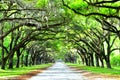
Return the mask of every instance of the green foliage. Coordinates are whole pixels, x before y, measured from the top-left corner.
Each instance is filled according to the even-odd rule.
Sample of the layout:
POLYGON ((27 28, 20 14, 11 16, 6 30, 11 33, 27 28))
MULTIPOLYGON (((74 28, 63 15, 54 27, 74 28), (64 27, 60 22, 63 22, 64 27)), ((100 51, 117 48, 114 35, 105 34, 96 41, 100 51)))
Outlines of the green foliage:
POLYGON ((15 23, 5 22, 4 25, 4 31, 6 32, 12 28, 10 27, 14 27, 11 25, 15 23))
POLYGON ((51 40, 49 44, 51 44, 51 48, 55 51, 58 51, 59 52, 62 48, 64 44, 62 41, 58 40, 54 40, 54 42, 52 41, 51 40))
POLYGON ((37 0, 36 5, 36 7, 40 8, 44 8, 48 3, 48 0, 37 0))
POLYGON ((23 1, 27 1, 30 2, 35 0, 25 0, 23 1))
POLYGON ((79 31, 84 32, 86 30, 94 28, 100 28, 100 24, 92 18, 91 17, 87 17, 76 15, 73 19, 74 29, 75 29, 79 31))
POLYGON ((61 7, 63 8, 59 10, 62 15, 62 16, 72 18, 76 15, 73 14, 73 11, 70 10, 65 7, 61 7))
POLYGON ((4 17, 3 16, 2 12, 1 14, 0 12, 0 18, 4 17))
POLYGON ((47 41, 46 46, 52 49, 52 53, 54 54, 54 58, 57 59, 64 59, 64 56, 67 51, 65 44, 62 40, 55 40, 53 41, 47 41))
POLYGON ((86 9, 88 5, 85 1, 81 0, 76 0, 73 2, 71 2, 70 7, 71 7, 77 10, 78 9, 82 11, 80 12, 84 11, 85 7, 86 9))
POLYGON ((100 13, 105 14, 112 14, 116 13, 116 10, 114 9, 104 8, 100 8, 99 11, 100 13))
POLYGON ((114 6, 119 7, 120 5, 120 1, 117 2, 113 3, 112 2, 112 6, 114 6))
POLYGON ((112 57, 111 60, 111 64, 115 66, 120 66, 120 55, 116 55, 112 57))
POLYGON ((0 9, 7 9, 9 7, 7 6, 9 5, 5 4, 0 3, 0 9))
POLYGON ((9 46, 11 40, 11 36, 7 36, 4 40, 4 44, 6 47, 10 47, 9 46))
MULTIPOLYGON (((90 29, 93 28, 101 29, 100 25, 101 26, 96 20, 95 21, 92 17, 97 15, 90 17, 85 17, 74 14, 72 11, 64 6, 61 5, 61 0, 60 1, 58 0, 18 0, 19 4, 17 3, 10 4, 9 0, 6 2, 3 0, 3 4, 1 0, 0 5, 0 9, 12 9, 9 11, 2 11, 0 12, 0 16, 1 20, 5 18, 4 13, 9 17, 6 17, 7 18, 13 18, 13 16, 16 18, 23 18, 23 19, 10 21, 8 20, 3 21, 4 33, 5 33, 11 29, 12 28, 22 23, 29 21, 24 19, 24 18, 33 18, 33 20, 31 20, 30 19, 30 23, 40 24, 41 29, 45 29, 43 30, 44 31, 40 30, 41 34, 39 36, 35 37, 35 39, 37 38, 42 39, 47 38, 51 38, 53 37, 53 40, 40 41, 40 45, 39 47, 45 48, 45 53, 48 47, 55 55, 54 57, 57 59, 61 58, 62 59, 63 59, 65 54, 72 48, 77 47, 73 40, 75 39, 77 40, 79 38, 88 38, 87 36, 82 33, 83 32, 89 32, 90 34, 90 29), (47 26, 48 28, 43 28, 41 27, 45 25, 51 25, 58 22, 62 22, 63 18, 68 22, 67 25, 68 26, 66 29, 63 26, 58 28, 53 29, 53 32, 51 31, 50 33, 49 31, 47 32, 47 29, 50 27, 48 26, 47 26), (36 10, 24 10, 25 9, 37 9, 39 8, 48 10, 42 13, 42 11, 36 10), (63 37, 67 37, 63 40, 54 40, 54 36, 56 38, 63 37), (70 44, 67 40, 66 42, 66 38, 70 38, 69 39, 71 42, 71 43, 70 44), (20 8, 21 10, 17 12, 13 9, 18 9, 20 8), (60 32, 56 30, 61 30, 64 32, 60 32), (51 34, 53 33, 53 35, 48 35, 51 34), (47 33, 44 33, 42 32, 46 32, 47 33), (47 7, 49 9, 46 9, 47 7), (55 31, 56 31, 55 34, 54 31, 55 31), (74 42, 72 43, 72 40, 74 42), (45 45, 42 44, 46 43, 45 44, 45 45), (12 14, 9 16, 8 15, 12 14), (49 7, 50 5, 50 9, 49 7), (22 8, 23 7, 23 11, 22 8), (45 16, 45 20, 44 18, 45 16), (47 20, 48 18, 48 22, 47 20)), ((103 14, 110 15, 116 13, 116 10, 107 8, 91 6, 88 4, 83 0, 64 0, 67 5, 73 9, 83 14, 98 12, 103 14)), ((14 30, 13 32, 15 36, 13 36, 14 38, 13 44, 15 43, 14 41, 16 40, 17 34, 21 35, 17 37, 20 37, 16 43, 17 45, 25 36, 30 35, 27 37, 29 37, 34 34, 38 34, 36 33, 40 31, 36 31, 35 33, 31 34, 29 34, 37 28, 35 27, 27 26, 23 26, 18 30, 14 30)), ((4 38, 4 45, 8 50, 10 53, 9 49, 9 47, 11 40, 12 34, 12 30, 11 33, 4 38)), ((111 63, 114 65, 120 66, 120 56, 115 56, 110 59, 112 59, 111 63)), ((109 6, 120 6, 120 2, 115 2, 117 3, 109 4, 104 3, 109 6)), ((113 24, 117 24, 117 20, 116 23, 114 21, 113 24)), ((16 57, 14 57, 14 61, 16 61, 16 57)), ((78 41, 80 45, 82 43, 78 41)), ((37 50, 38 52, 40 48, 38 48, 37 50)), ((27 54, 25 51, 24 54, 27 54)), ((97 31, 95 31, 96 33, 97 35, 97 31)), ((0 49, 0 53, 1 55, 1 51, 0 49)), ((36 48, 35 46, 34 50, 36 48)), ((94 34, 93 37, 94 39, 94 34)), ((33 39, 34 41, 34 37, 33 39)), ((32 41, 32 39, 30 40, 32 41)), ((25 45, 24 47, 26 47, 25 45)), ((0 58, 1 60, 1 56, 0 58)), ((38 29, 38 26, 37 27, 38 29)), ((38 43, 37 44, 38 46, 38 43)))

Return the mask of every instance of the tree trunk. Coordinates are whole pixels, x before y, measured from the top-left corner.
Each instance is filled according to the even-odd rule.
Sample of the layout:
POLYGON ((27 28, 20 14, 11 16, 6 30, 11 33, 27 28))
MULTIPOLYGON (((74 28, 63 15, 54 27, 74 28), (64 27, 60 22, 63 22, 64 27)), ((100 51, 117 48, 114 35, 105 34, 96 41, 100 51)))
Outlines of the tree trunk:
POLYGON ((106 56, 106 60, 105 58, 107 68, 111 69, 112 68, 110 62, 110 57, 108 56, 106 56))
POLYGON ((25 66, 28 66, 28 53, 25 57, 25 66))
POLYGON ((32 54, 30 54, 29 64, 31 67, 32 63, 32 54))
POLYGON ((99 64, 99 59, 98 55, 95 54, 96 63, 96 67, 97 67, 101 66, 99 64))
POLYGON ((85 60, 83 56, 81 55, 83 54, 81 54, 77 51, 79 55, 81 58, 83 65, 85 62, 85 60))
POLYGON ((21 58, 21 67, 23 67, 23 65, 24 59, 23 61, 24 55, 22 55, 21 58))
POLYGON ((88 66, 88 59, 86 57, 85 60, 86 66, 88 66))
POLYGON ((9 53, 12 54, 9 58, 9 67, 7 68, 12 69, 13 69, 13 60, 14 54, 13 53, 9 53))
POLYGON ((89 67, 91 62, 90 60, 90 56, 88 56, 87 58, 88 64, 89 67))
POLYGON ((109 33, 108 37, 108 41, 106 42, 108 46, 107 47, 107 53, 106 60, 106 64, 107 68, 111 68, 110 60, 111 48, 112 46, 110 44, 111 39, 110 35, 110 31, 109 33))
MULTIPOLYGON (((4 39, 1 39, 1 47, 2 49, 1 53, 2 51, 2 56, 1 65, 1 69, 5 69, 5 67, 7 59, 4 58, 4 54, 5 56, 3 45, 4 47, 4 39)), ((3 34, 3 28, 1 24, 0 26, 1 26, 0 30, 1 29, 0 31, 2 36, 3 34)))
POLYGON ((16 68, 19 68, 20 64, 19 66, 20 62, 20 56, 17 56, 17 59, 16 68))
POLYGON ((102 58, 100 56, 101 66, 103 69, 104 67, 104 63, 102 58))
POLYGON ((3 60, 2 58, 2 62, 1 69, 5 69, 7 59, 5 57, 3 60))
POLYGON ((35 59, 32 59, 32 65, 35 65, 35 59))
POLYGON ((34 59, 35 61, 34 56, 31 57, 32 63, 32 65, 34 65, 34 61, 35 63, 34 59))
POLYGON ((2 63, 1 61, 2 65, 1 63, 1 69, 5 69, 6 61, 6 59, 4 59, 4 54, 3 43, 3 39, 1 43, 2 45, 2 63))
POLYGON ((20 62, 20 49, 18 49, 17 52, 17 59, 16 68, 19 68, 20 62))
POLYGON ((91 66, 94 66, 94 59, 93 54, 90 54, 90 56, 91 66))
POLYGON ((108 69, 109 67, 111 70, 111 65, 109 61, 106 63, 108 69))

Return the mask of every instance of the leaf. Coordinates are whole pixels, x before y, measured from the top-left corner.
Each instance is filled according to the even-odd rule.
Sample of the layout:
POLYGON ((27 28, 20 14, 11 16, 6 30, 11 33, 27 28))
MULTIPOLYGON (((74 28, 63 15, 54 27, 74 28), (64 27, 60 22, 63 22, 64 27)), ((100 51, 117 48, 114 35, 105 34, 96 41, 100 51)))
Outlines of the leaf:
POLYGON ((81 0, 76 0, 70 4, 70 7, 74 9, 84 11, 87 7, 88 5, 85 1, 81 0))
POLYGON ((100 12, 103 14, 113 14, 117 11, 114 9, 104 8, 100 8, 99 11, 100 12))
POLYGON ((119 7, 120 5, 120 1, 116 2, 111 5, 114 6, 119 7))
POLYGON ((37 8, 41 8, 45 7, 46 4, 47 6, 48 0, 39 0, 36 2, 36 6, 37 8))

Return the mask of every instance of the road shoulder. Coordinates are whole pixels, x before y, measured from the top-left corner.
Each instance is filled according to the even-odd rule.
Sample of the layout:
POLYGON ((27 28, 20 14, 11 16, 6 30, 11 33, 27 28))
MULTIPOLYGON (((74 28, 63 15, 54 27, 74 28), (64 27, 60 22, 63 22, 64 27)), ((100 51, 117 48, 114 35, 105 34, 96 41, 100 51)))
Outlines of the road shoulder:
POLYGON ((84 76, 84 78, 85 76, 87 80, 120 80, 120 76, 116 75, 111 75, 113 76, 101 74, 94 73, 84 70, 82 70, 78 68, 74 67, 69 67, 80 72, 80 74, 84 76))

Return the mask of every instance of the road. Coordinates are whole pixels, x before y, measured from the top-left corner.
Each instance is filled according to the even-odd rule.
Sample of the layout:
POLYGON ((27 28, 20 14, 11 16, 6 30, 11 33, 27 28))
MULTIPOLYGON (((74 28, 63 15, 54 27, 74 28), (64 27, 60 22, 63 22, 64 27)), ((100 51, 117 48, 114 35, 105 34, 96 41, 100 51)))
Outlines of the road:
POLYGON ((56 62, 54 65, 41 73, 37 74, 37 75, 30 78, 29 80, 87 80, 78 72, 80 71, 76 71, 71 69, 62 62, 56 62))

